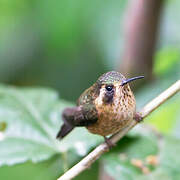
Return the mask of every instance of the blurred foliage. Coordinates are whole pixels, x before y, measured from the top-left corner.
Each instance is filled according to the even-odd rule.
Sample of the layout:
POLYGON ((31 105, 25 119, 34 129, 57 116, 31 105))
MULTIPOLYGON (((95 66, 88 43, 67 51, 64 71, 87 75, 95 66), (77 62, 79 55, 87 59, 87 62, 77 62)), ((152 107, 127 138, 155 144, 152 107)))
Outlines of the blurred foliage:
POLYGON ((157 139, 151 139, 143 137, 137 138, 132 138, 126 142, 125 137, 122 141, 121 149, 117 152, 106 155, 103 159, 105 166, 106 171, 108 172, 110 176, 118 180, 120 179, 125 180, 132 180, 136 179, 145 180, 149 179, 157 180, 161 178, 169 180, 173 180, 177 179, 178 180, 180 176, 178 167, 180 166, 180 159, 177 153, 180 149, 180 140, 172 138, 167 137, 163 137, 163 139, 159 139, 157 144, 157 139), (142 148, 146 143, 146 147, 142 148))
POLYGON ((180 54, 179 49, 175 47, 173 47, 169 48, 171 47, 167 48, 161 50, 157 52, 155 59, 156 59, 154 69, 154 73, 158 76, 163 75, 167 76, 165 75, 171 70, 175 68, 176 70, 176 66, 177 64, 179 68, 179 64, 180 54))
MULTIPOLYGON (((18 86, 37 86, 35 87, 17 88, 5 85, 0 85, 0 179, 19 179, 44 180, 55 179, 89 152, 96 145, 103 141, 102 137, 90 134, 83 128, 77 128, 60 143, 54 138, 61 124, 61 113, 64 107, 73 106, 75 101, 83 90, 90 86, 102 72, 114 69, 121 56, 125 37, 124 26, 126 22, 128 1, 115 0, 111 1, 63 0, 59 1, 41 0, 33 0, 29 1, 23 0, 0 0, 0 82, 18 86), (39 86, 46 86, 56 89, 56 91, 49 88, 39 88, 39 86)), ((180 161, 178 154, 180 146, 180 94, 177 94, 145 119, 145 123, 152 126, 162 134, 161 140, 154 131, 150 132, 140 125, 134 129, 109 153, 103 156, 90 168, 75 179, 99 179, 100 164, 104 163, 104 170, 113 178, 126 180, 137 179, 155 179, 179 180, 180 176, 178 169, 180 161), (150 171, 147 175, 143 174, 142 170, 133 164, 133 160, 141 160, 150 171), (147 164, 146 160, 151 154, 158 157, 158 166, 153 166, 147 164)), ((154 79, 135 93, 137 101, 137 108, 139 109, 180 78, 180 25, 178 21, 180 4, 178 0, 173 1, 166 1, 162 16, 158 43, 156 51, 153 71, 154 79)))
MULTIPOLYGON (((18 178, 22 178, 23 174, 18 173, 23 165, 16 165, 18 163, 24 163, 24 172, 26 174, 31 173, 34 175, 29 177, 35 179, 48 179, 54 178, 63 173, 63 171, 70 167, 82 157, 87 154, 90 149, 102 141, 101 137, 89 133, 83 128, 77 128, 69 135, 66 138, 59 142, 55 139, 56 134, 59 128, 57 125, 59 121, 61 113, 64 107, 72 105, 64 101, 59 100, 57 95, 54 91, 46 89, 21 89, 8 86, 0 86, 0 123, 6 123, 6 127, 1 134, 0 147, 0 165, 4 167, 0 169, 1 177, 5 177, 5 173, 8 171, 13 171, 5 179, 11 179, 12 175, 18 178), (7 167, 14 164, 16 171, 11 167, 7 167), (33 164, 37 163, 38 162, 36 169, 33 164), (26 163, 24 162, 30 161, 33 163, 26 163), (48 172, 44 169, 48 168, 48 172), (29 172, 25 172, 27 168, 29 172), (14 175, 15 171, 18 175, 14 175), (58 153, 62 156, 57 156, 58 153)), ((162 154, 158 148, 161 140, 158 140, 155 133, 150 132, 146 129, 137 130, 137 128, 129 134, 130 138, 124 138, 116 148, 112 151, 113 155, 107 153, 107 163, 104 163, 108 173, 110 169, 114 170, 118 170, 115 166, 118 164, 119 170, 126 168, 128 173, 127 176, 125 171, 122 175, 121 179, 127 179, 126 176, 135 177, 135 176, 140 174, 139 170, 133 167, 130 159, 137 158, 142 160, 148 156, 153 155, 162 154), (121 153, 124 152, 129 159, 124 162, 115 158, 117 153, 121 153)), ((171 147, 174 140, 178 149, 180 146, 179 141, 172 138, 168 141, 162 140, 170 144, 165 145, 171 147)), ((164 157, 169 156, 173 150, 165 151, 164 157)), ((169 169, 170 172, 177 171, 176 167, 172 166, 176 169, 169 169)), ((160 159, 160 162, 168 165, 166 161, 160 159)), ((119 177, 119 173, 111 173, 111 170, 110 170, 110 174, 117 174, 115 178, 119 177)), ((171 158, 175 159, 176 155, 174 152, 171 158)), ((158 166, 158 170, 165 167, 158 166)), ((175 162, 180 163, 180 160, 175 162)))
MULTIPOLYGON (((73 131, 71 135, 59 143, 55 138, 60 126, 59 122, 59 118, 64 107, 72 105, 63 101, 59 101, 57 95, 54 91, 45 89, 19 89, 10 87, 0 86, 0 123, 6 122, 7 126, 3 133, 0 142, 0 166, 4 165, 13 165, 19 163, 23 163, 27 161, 31 161, 33 162, 24 164, 24 167, 37 174, 38 170, 32 167, 34 163, 52 158, 44 163, 40 163, 37 168, 41 170, 49 164, 50 168, 49 171, 50 175, 46 178, 55 177, 64 171, 62 170, 69 167, 81 157, 85 155, 90 149, 99 143, 102 138, 88 133, 85 129, 81 128, 73 131), (57 174, 53 174, 54 167, 57 168, 57 174), (58 153, 61 153, 61 156, 57 156, 58 153), (51 157, 56 156, 56 159, 51 157), (60 161, 59 166, 57 166, 60 161)), ((0 170, 2 176, 6 168, 13 171, 15 170, 11 168, 5 167, 0 170)), ((39 179, 46 176, 46 173, 42 175, 39 171, 40 175, 36 175, 36 178, 39 179)), ((22 166, 16 166, 18 170, 22 166)), ((11 175, 9 179, 11 179, 11 175)))
POLYGON ((122 41, 122 36, 119 35, 121 21, 119 21, 126 3, 123 1, 86 1, 79 0, 75 1, 69 0, 51 2, 50 0, 41 1, 23 1, 15 0, 14 2, 1 0, 0 9, 0 15, 2 23, 0 34, 1 41, 0 44, 0 68, 0 81, 18 85, 37 85, 50 86, 58 89, 63 97, 69 100, 76 100, 82 90, 92 84, 97 77, 105 71, 110 70, 115 64, 115 60, 119 55, 119 47, 118 43, 122 41), (73 87, 75 92, 70 91, 73 87), (82 75, 87 78, 81 78, 82 75), (80 88, 75 88, 76 85, 80 88), (73 77, 75 80, 71 81, 73 77))

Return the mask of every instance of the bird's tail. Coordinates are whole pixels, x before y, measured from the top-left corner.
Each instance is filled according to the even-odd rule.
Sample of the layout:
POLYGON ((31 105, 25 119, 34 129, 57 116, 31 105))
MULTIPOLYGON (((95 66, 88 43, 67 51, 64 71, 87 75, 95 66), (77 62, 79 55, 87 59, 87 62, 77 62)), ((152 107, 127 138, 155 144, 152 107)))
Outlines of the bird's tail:
POLYGON ((64 123, 61 128, 56 137, 58 139, 62 139, 64 137, 73 130, 74 126, 70 125, 71 124, 66 124, 64 123))

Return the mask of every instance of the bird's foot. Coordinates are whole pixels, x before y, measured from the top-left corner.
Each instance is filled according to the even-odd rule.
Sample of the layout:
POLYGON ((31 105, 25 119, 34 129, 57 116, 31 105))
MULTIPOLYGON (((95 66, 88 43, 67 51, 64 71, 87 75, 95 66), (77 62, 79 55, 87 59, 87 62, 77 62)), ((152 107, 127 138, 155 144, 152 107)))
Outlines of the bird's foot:
POLYGON ((143 118, 140 113, 136 112, 134 116, 134 118, 138 123, 144 120, 143 119, 143 118))
POLYGON ((111 140, 104 136, 105 141, 108 147, 107 151, 108 150, 109 150, 115 146, 116 144, 111 141, 111 140))

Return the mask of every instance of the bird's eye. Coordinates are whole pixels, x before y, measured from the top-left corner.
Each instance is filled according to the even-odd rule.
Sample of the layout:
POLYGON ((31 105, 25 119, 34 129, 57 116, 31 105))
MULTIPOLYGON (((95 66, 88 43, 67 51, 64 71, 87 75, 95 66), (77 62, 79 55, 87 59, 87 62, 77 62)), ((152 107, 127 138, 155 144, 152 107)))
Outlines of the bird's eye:
POLYGON ((108 85, 107 87, 106 85, 106 90, 108 91, 112 91, 113 87, 112 85, 108 85))

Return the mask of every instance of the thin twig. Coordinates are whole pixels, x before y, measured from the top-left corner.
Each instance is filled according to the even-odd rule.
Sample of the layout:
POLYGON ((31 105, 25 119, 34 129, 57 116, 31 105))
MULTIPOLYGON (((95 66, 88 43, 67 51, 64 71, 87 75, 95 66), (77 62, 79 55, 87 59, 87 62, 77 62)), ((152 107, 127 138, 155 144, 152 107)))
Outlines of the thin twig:
MULTIPOLYGON (((94 161, 98 159, 102 154, 106 152, 108 148, 106 143, 103 143, 98 146, 84 158, 65 173, 57 180, 69 180, 75 177, 83 171, 90 167, 94 161)), ((142 117, 143 118, 144 118, 157 108, 168 99, 179 91, 180 91, 180 80, 178 80, 178 81, 150 102, 139 112, 142 117)), ((118 133, 117 133, 109 138, 111 139, 112 143, 116 143, 118 141, 124 136, 126 135, 128 131, 134 127, 137 123, 137 121, 132 121, 132 122, 129 126, 118 133)))

